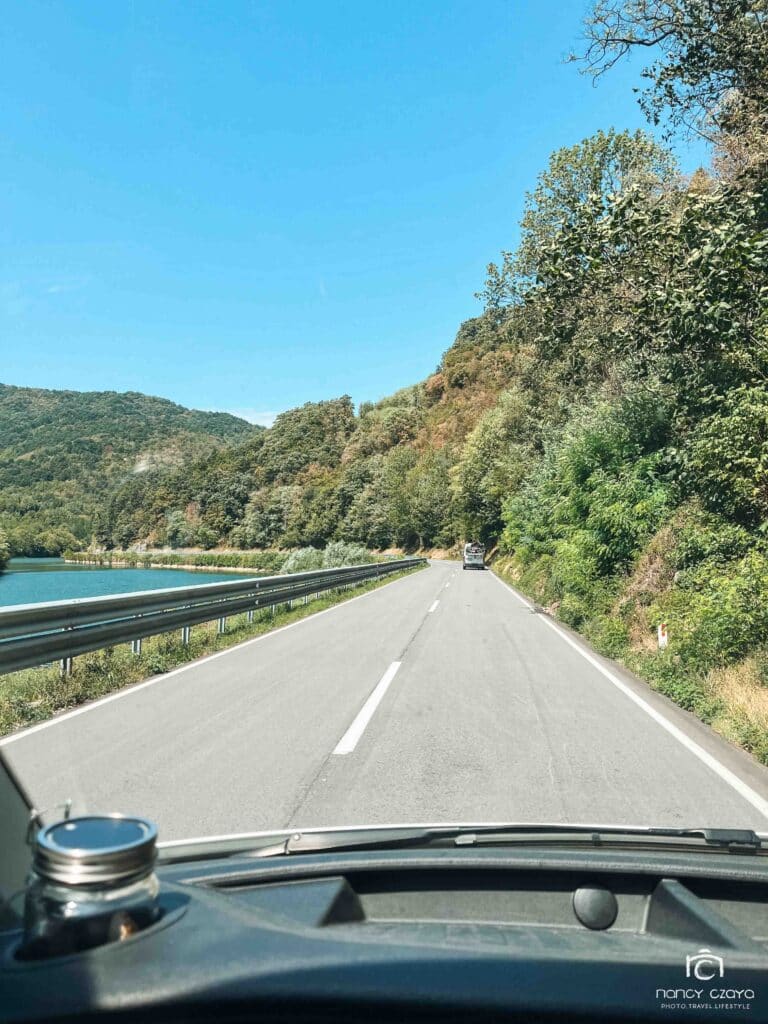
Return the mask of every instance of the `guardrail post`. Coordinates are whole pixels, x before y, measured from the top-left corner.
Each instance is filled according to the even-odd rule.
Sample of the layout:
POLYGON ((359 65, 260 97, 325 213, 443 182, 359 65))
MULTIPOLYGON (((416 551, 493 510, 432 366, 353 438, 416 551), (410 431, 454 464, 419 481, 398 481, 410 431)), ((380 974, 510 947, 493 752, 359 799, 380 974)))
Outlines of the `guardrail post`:
POLYGON ((183 626, 181 632, 181 641, 184 646, 188 646, 190 641, 190 626, 183 626))
MULTIPOLYGON (((73 656, 65 656, 60 662, 60 676, 63 678, 71 676, 73 669, 73 656)), ((67 627, 68 631, 72 627, 67 627)))
POLYGON ((218 628, 217 630, 218 634, 223 634, 226 632, 227 624, 227 616, 223 616, 218 618, 218 628))
POLYGON ((131 650, 132 654, 137 655, 141 655, 142 647, 142 639, 138 638, 131 641, 131 650))

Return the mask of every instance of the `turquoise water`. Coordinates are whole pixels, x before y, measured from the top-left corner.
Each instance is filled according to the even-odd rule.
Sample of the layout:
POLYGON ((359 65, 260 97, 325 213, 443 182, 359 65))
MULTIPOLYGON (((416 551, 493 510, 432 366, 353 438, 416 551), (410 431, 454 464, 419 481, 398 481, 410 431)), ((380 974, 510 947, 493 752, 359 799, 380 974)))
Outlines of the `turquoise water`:
POLYGON ((161 589, 247 578, 244 573, 196 572, 178 569, 108 568, 63 563, 62 559, 44 558, 19 558, 9 561, 6 571, 0 573, 0 607, 4 606, 161 589))

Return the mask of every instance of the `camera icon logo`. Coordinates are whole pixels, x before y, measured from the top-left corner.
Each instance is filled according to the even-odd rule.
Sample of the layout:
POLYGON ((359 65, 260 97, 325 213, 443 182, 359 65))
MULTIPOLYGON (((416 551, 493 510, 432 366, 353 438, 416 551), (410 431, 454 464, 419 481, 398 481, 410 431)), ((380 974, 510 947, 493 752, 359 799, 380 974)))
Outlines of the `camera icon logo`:
POLYGON ((695 954, 686 956, 686 977, 693 977, 699 981, 708 981, 717 976, 724 977, 724 958, 712 953, 708 948, 702 948, 695 954))

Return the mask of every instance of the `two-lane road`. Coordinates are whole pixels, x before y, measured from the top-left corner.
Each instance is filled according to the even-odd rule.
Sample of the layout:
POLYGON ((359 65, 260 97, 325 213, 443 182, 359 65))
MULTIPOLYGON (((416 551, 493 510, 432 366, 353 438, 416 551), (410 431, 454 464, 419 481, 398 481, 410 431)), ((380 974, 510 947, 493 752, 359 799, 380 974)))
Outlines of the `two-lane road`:
POLYGON ((159 822, 162 839, 298 826, 441 821, 535 821, 750 827, 768 832, 768 772, 707 729, 530 607, 491 573, 463 572, 457 563, 435 562, 428 568, 305 620, 117 694, 2 741, 2 748, 41 808, 73 798, 75 810, 138 812, 159 822))

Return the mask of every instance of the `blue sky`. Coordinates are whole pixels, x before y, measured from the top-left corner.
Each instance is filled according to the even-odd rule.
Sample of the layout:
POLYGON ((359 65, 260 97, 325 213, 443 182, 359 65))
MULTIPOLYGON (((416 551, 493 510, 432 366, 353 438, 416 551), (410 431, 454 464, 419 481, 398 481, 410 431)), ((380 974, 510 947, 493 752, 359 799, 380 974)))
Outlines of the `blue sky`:
MULTIPOLYGON (((3 7, 0 122, 0 381, 49 388, 140 390, 199 408, 236 411, 258 420, 300 403, 349 393, 356 401, 375 399, 430 374, 463 320, 477 314, 485 267, 502 249, 514 247, 524 197, 552 151, 604 128, 645 126, 631 86, 638 84, 637 66, 619 68, 596 88, 562 59, 579 39, 586 3, 568 0, 435 2, 307 2, 29 0, 3 7)), ((707 160, 703 146, 679 147, 678 154, 686 172, 707 160)))

